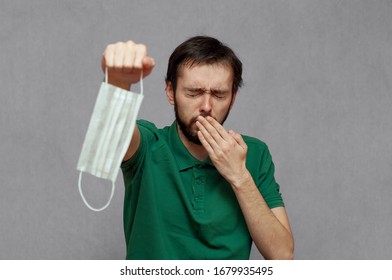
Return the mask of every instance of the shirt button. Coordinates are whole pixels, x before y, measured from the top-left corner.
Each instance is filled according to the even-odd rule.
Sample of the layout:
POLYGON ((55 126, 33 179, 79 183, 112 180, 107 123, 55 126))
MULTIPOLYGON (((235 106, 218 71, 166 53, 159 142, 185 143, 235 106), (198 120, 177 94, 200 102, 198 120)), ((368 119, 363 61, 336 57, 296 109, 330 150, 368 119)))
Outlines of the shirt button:
POLYGON ((196 179, 196 184, 200 185, 202 183, 201 179, 196 179))

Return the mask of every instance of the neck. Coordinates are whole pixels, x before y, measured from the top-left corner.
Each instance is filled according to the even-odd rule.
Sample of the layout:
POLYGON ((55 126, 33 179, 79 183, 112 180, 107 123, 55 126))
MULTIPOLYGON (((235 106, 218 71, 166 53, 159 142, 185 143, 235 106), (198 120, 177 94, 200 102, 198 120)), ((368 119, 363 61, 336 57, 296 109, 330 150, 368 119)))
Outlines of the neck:
POLYGON ((196 144, 188 140, 188 139, 183 133, 181 129, 177 123, 177 130, 180 138, 182 142, 192 156, 201 161, 204 161, 208 156, 208 154, 205 148, 201 145, 196 144))

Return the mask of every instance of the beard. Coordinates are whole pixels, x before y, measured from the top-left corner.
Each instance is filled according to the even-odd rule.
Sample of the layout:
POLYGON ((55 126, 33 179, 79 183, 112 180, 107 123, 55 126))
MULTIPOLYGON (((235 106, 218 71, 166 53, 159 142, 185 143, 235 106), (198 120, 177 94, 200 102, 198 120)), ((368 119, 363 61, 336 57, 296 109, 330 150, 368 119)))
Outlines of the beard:
MULTIPOLYGON (((208 117, 207 116, 213 117, 208 113, 201 112, 199 115, 194 117, 187 123, 180 115, 177 104, 175 102, 174 107, 174 108, 176 120, 182 132, 187 139, 191 142, 198 145, 203 145, 200 141, 197 133, 198 131, 197 129, 193 129, 193 127, 196 127, 196 120, 198 116, 208 117)), ((215 118, 221 125, 223 125, 229 114, 230 110, 229 108, 221 122, 220 122, 215 118)))

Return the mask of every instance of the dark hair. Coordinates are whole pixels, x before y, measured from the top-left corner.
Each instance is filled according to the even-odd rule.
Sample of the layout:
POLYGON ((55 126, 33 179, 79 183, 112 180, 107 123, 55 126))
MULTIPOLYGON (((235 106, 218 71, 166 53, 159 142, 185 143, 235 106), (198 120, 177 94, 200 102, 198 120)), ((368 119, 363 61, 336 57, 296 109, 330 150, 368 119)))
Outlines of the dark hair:
POLYGON ((174 92, 176 91, 177 78, 182 66, 186 65, 191 66, 195 64, 206 64, 225 63, 232 67, 233 75, 233 85, 232 87, 233 93, 237 91, 242 84, 242 64, 231 48, 228 47, 218 40, 214 38, 206 36, 196 36, 187 40, 181 44, 174 50, 169 59, 166 80, 167 81, 171 82, 174 92))

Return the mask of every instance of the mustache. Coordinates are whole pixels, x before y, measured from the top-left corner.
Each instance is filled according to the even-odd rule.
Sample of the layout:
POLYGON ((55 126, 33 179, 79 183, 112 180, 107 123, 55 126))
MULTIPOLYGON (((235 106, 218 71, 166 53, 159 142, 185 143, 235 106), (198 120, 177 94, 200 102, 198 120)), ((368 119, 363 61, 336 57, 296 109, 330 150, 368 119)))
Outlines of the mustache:
POLYGON ((202 113, 192 118, 190 123, 192 124, 196 122, 196 119, 200 116, 204 117, 205 118, 209 116, 215 119, 216 121, 217 119, 217 118, 210 115, 212 114, 206 113, 202 113))

